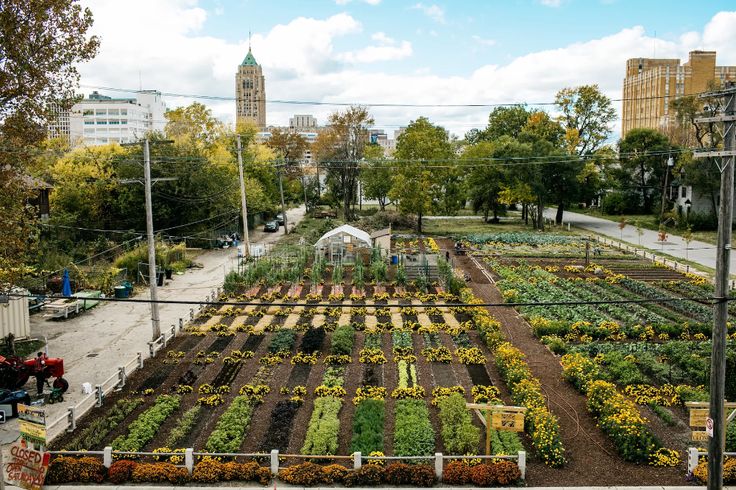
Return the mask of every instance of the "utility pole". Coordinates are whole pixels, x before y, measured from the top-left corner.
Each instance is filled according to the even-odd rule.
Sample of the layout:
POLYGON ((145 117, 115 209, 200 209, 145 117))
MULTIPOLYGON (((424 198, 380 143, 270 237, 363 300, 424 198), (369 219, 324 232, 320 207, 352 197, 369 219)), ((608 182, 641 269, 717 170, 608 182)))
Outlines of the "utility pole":
POLYGON ((151 190, 151 171, 149 141, 147 137, 144 142, 144 163, 145 195, 146 223, 148 244, 149 266, 149 275, 150 303, 152 327, 152 339, 155 341, 161 334, 157 290, 157 283, 158 277, 156 271, 156 266, 155 243, 153 229, 152 203, 151 190))
POLYGON ((278 169, 279 187, 280 191, 281 205, 281 210, 284 221, 284 235, 288 234, 288 224, 286 212, 282 180, 282 163, 278 169))
POLYGON ((734 182, 734 170, 736 150, 736 85, 731 81, 723 90, 701 95, 701 97, 724 97, 726 102, 724 112, 718 116, 699 118, 695 122, 724 122, 724 150, 695 153, 695 158, 721 157, 722 164, 719 168, 721 174, 720 203, 718 229, 714 317, 711 360, 709 417, 713 423, 713 434, 709 441, 708 450, 708 490, 719 490, 723 488, 723 470, 726 426, 724 400, 725 394, 726 358, 725 354, 727 334, 729 284, 734 182))
POLYGON ((241 135, 237 134, 237 152, 239 172, 239 180, 241 197, 242 213, 244 245, 244 257, 247 258, 250 256, 250 250, 249 233, 247 219, 247 208, 246 193, 244 181, 241 135))

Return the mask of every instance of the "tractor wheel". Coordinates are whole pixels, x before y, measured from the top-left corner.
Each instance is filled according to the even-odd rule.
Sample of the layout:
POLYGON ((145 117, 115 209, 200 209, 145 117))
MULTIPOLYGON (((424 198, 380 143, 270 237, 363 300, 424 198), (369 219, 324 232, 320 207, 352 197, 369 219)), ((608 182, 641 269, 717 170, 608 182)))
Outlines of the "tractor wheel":
POLYGON ((63 378, 64 377, 60 377, 55 379, 53 383, 53 387, 56 388, 60 389, 62 393, 65 393, 68 389, 69 385, 68 381, 63 378))

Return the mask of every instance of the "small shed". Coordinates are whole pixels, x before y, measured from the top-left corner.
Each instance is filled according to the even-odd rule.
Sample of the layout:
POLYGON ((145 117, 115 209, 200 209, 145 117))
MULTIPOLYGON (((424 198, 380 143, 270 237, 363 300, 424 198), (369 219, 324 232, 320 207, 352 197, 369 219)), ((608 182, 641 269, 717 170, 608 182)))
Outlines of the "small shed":
POLYGON ((11 333, 17 338, 26 338, 30 337, 29 300, 28 296, 28 291, 21 289, 12 289, 11 292, 25 295, 9 297, 7 302, 0 302, 0 337, 5 337, 11 333))
POLYGON ((354 263, 356 258, 361 250, 370 250, 373 244, 370 236, 367 232, 346 224, 329 231, 322 236, 314 245, 316 257, 323 257, 331 263, 354 263))
POLYGON ((391 247, 391 228, 389 227, 384 229, 378 230, 370 234, 372 241, 373 246, 379 248, 381 252, 382 256, 386 257, 389 255, 391 247))

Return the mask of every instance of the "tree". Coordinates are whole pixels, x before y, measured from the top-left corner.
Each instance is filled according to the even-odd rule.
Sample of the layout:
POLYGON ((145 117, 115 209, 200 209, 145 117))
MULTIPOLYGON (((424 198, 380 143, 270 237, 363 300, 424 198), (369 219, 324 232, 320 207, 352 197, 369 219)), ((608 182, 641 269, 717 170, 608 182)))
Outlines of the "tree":
POLYGON ((508 154, 515 154, 514 145, 518 144, 514 139, 508 136, 503 136, 493 143, 483 141, 471 146, 466 149, 461 158, 461 163, 464 161, 468 163, 470 169, 468 173, 467 183, 468 196, 475 212, 482 211, 487 223, 489 212, 493 212, 493 221, 498 222, 498 211, 501 204, 501 194, 504 189, 508 188, 509 180, 507 171, 502 162, 490 159, 499 158, 508 154))
POLYGON ((389 195, 393 201, 398 203, 399 210, 404 213, 417 215, 417 231, 421 233, 422 217, 430 211, 434 202, 439 202, 446 189, 444 183, 452 168, 454 155, 448 132, 444 128, 432 124, 425 116, 411 122, 398 138, 396 151, 394 155, 396 168, 391 190, 389 195))
POLYGON ((327 168, 327 177, 333 184, 333 191, 342 203, 345 219, 350 220, 354 217, 352 209, 357 193, 357 182, 360 172, 360 161, 363 157, 368 138, 368 127, 375 122, 366 107, 352 106, 343 112, 338 111, 331 114, 328 119, 330 128, 326 131, 321 133, 313 149, 317 161, 327 168))
POLYGON ((391 173, 390 162, 383 155, 383 149, 377 144, 367 145, 365 152, 366 163, 361 173, 361 180, 365 197, 369 199, 376 199, 379 203, 381 211, 384 211, 388 200, 388 195, 391 188, 391 173))
POLYGON ((619 147, 621 171, 619 177, 624 184, 638 189, 641 196, 642 210, 647 213, 651 212, 656 199, 661 196, 663 182, 665 174, 668 170, 667 166, 668 152, 671 148, 669 141, 665 135, 656 130, 647 128, 631 129, 619 143, 619 147))
POLYGON ((87 32, 92 24, 92 15, 89 9, 84 9, 72 0, 5 0, 0 7, 0 210, 0 279, 0 283, 11 283, 17 278, 37 236, 34 207, 28 204, 33 192, 27 185, 26 165, 37 157, 38 144, 45 138, 47 113, 54 104, 70 108, 79 77, 75 64, 94 58, 100 42, 96 36, 87 37, 87 32))
POLYGON ((573 88, 564 88, 557 93, 555 103, 562 114, 557 118, 565 131, 565 138, 568 150, 570 154, 585 155, 593 152, 601 147, 611 133, 610 124, 615 120, 616 114, 610 99, 601 93, 597 85, 585 85, 573 88))
POLYGON ((285 130, 278 128, 271 129, 271 136, 265 144, 274 150, 278 156, 285 164, 285 174, 290 177, 301 175, 301 169, 299 166, 308 147, 308 141, 301 135, 293 131, 285 130))
POLYGON ((213 116, 211 110, 197 101, 187 106, 169 110, 165 114, 167 121, 165 128, 165 134, 179 144, 203 148, 209 150, 221 138, 225 135, 225 125, 213 116))

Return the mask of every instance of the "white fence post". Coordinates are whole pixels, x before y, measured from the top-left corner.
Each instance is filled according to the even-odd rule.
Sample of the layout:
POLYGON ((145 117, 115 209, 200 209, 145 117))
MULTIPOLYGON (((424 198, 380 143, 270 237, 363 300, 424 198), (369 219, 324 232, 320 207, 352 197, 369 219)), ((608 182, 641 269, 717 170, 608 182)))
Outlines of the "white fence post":
POLYGON ((357 451, 353 453, 353 469, 356 470, 360 469, 362 466, 362 453, 359 451, 357 451))
POLYGON ((524 451, 519 451, 518 454, 518 465, 521 475, 522 480, 525 480, 526 470, 526 452, 524 451))
POLYGON ((193 473, 194 463, 193 448, 186 448, 185 451, 185 465, 190 475, 193 473))
POLYGON ((103 465, 107 468, 111 467, 112 461, 112 447, 110 446, 105 446, 103 452, 103 465))
POLYGON ((688 450, 688 474, 692 474, 699 462, 699 452, 697 448, 690 447, 688 450))
POLYGON ((119 366, 118 369, 118 373, 119 383, 117 387, 117 389, 121 389, 124 387, 126 380, 126 376, 125 367, 123 366, 119 366))
POLYGON ((194 318, 194 309, 192 308, 190 308, 189 312, 190 320, 191 322, 194 318))
POLYGON ((155 354, 154 346, 152 341, 148 341, 150 342, 147 342, 149 347, 149 353, 151 358, 153 358, 155 354))
POLYGON ((442 453, 435 453, 435 464, 434 462, 435 469, 435 473, 438 480, 442 480, 443 468, 443 457, 442 453))
POLYGON ((279 450, 277 449, 272 449, 270 455, 270 468, 271 472, 274 476, 278 475, 279 467, 279 450))
POLYGON ((180 316, 178 326, 180 333, 183 330, 184 326, 184 320, 180 316))
POLYGON ((71 432, 75 430, 76 429, 75 406, 71 406, 67 408, 68 412, 68 421, 69 425, 67 428, 67 432, 71 432))
POLYGON ((139 352, 137 354, 138 365, 139 369, 142 369, 144 366, 142 355, 142 354, 143 353, 139 352))
POLYGON ((103 391, 101 385, 96 385, 95 387, 97 399, 96 405, 100 408, 103 404, 103 391))

